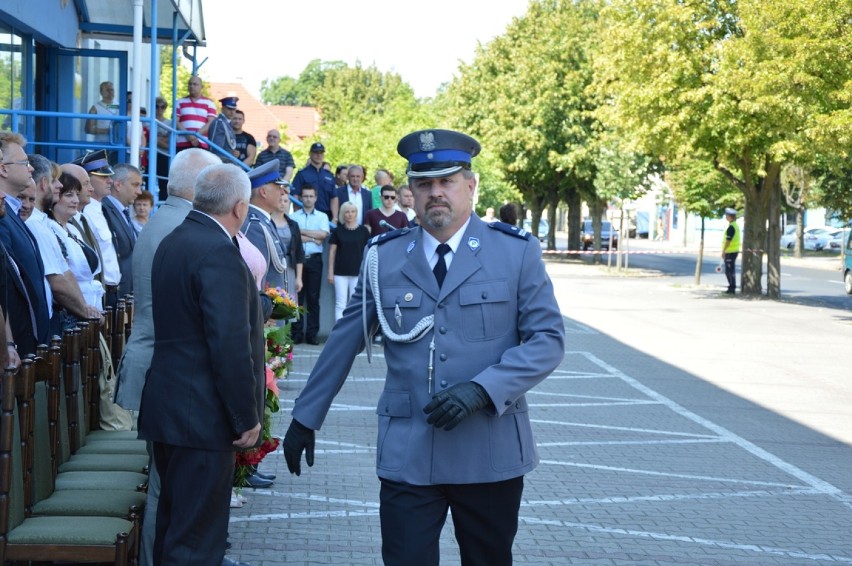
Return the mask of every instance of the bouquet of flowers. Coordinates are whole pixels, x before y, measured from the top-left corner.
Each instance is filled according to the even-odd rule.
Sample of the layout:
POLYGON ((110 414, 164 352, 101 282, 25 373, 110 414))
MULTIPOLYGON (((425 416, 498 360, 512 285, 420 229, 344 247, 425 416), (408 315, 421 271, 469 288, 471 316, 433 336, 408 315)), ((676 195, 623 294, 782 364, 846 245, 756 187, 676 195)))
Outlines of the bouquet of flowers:
POLYGON ((292 364, 293 356, 293 343, 290 331, 290 324, 279 327, 266 327, 264 330, 264 335, 266 342, 266 360, 267 368, 271 370, 276 378, 286 377, 292 364))
POLYGON ((262 426, 262 443, 258 447, 236 452, 234 487, 248 487, 247 479, 254 471, 259 463, 264 459, 267 454, 276 450, 279 445, 279 439, 271 435, 271 414, 280 411, 279 392, 272 369, 267 365, 265 372, 266 384, 265 408, 262 426))
POLYGON ((271 318, 278 320, 282 319, 286 320, 295 318, 300 314, 302 310, 290 295, 285 291, 279 287, 269 287, 264 292, 272 301, 273 306, 271 318))

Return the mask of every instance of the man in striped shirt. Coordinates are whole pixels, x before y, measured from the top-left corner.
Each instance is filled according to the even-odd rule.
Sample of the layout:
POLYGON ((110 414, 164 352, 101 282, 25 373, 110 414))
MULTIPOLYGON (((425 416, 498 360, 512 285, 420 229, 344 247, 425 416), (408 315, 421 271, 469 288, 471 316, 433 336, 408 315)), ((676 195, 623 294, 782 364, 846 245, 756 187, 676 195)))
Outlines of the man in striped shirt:
MULTIPOLYGON (((206 136, 209 128, 218 113, 215 103, 210 99, 202 95, 202 79, 194 74, 188 81, 189 95, 178 100, 176 104, 176 115, 179 129, 191 132, 196 132, 206 136)), ((199 147, 203 149, 208 149, 208 145, 200 140, 195 136, 178 136, 176 143, 177 152, 192 147, 199 147)))

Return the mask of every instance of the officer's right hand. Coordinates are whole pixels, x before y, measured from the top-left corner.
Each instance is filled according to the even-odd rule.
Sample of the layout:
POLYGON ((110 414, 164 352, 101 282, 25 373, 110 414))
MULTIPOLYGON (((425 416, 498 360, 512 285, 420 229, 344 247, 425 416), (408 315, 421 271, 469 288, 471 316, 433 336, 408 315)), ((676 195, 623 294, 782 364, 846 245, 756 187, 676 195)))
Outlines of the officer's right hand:
POLYGON ((310 429, 293 419, 285 435, 283 450, 288 468, 291 474, 300 476, 301 472, 301 457, 303 452, 305 452, 305 459, 308 466, 312 467, 314 463, 315 437, 315 431, 310 429))

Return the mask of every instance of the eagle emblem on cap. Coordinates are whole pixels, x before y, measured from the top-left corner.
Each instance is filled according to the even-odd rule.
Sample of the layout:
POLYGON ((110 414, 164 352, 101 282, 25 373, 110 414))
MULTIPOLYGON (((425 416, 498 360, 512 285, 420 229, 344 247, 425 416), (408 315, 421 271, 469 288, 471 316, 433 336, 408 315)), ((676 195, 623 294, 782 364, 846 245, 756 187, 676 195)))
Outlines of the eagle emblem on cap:
POLYGON ((421 151, 430 151, 436 149, 435 137, 434 132, 426 132, 420 133, 419 138, 420 147, 421 151))

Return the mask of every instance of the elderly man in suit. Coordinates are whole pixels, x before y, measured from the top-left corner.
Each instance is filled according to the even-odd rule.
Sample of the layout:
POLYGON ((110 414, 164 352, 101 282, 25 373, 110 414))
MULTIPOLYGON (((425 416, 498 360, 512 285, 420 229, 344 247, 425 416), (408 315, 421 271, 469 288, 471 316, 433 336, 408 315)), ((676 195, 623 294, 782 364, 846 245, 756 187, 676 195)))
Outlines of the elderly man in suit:
MULTIPOLYGON (((168 188, 169 196, 141 232, 135 245, 132 263, 134 298, 134 318, 133 331, 125 348, 118 369, 118 384, 115 402, 127 410, 139 411, 146 373, 151 364, 154 347, 154 326, 152 312, 151 282, 153 258, 161 241, 182 223, 192 208, 195 180, 204 168, 222 162, 214 154, 199 148, 190 148, 176 155, 169 170, 168 188)), ((150 465, 146 507, 146 519, 143 523, 140 551, 140 565, 152 566, 155 522, 160 491, 160 480, 155 465, 150 465)))
POLYGON ((263 365, 264 361, 261 306, 254 279, 238 249, 235 236, 246 218, 251 187, 245 172, 231 165, 220 164, 203 169, 196 182, 193 207, 183 223, 161 241, 152 264, 151 290, 155 341, 151 367, 143 390, 139 418, 139 437, 153 443, 154 460, 161 482, 153 560, 155 565, 219 565, 224 558, 235 448, 250 448, 258 442, 264 407, 263 365))
POLYGON ((112 240, 118 261, 121 278, 117 294, 120 298, 125 296, 133 291, 132 266, 132 258, 137 236, 136 231, 131 222, 130 209, 133 202, 141 192, 142 178, 140 170, 131 164, 118 164, 113 167, 114 174, 109 194, 102 199, 103 214, 112 233, 112 240))
POLYGON ((524 393, 551 374, 563 358, 564 324, 536 241, 513 226, 483 223, 471 210, 476 181, 470 163, 481 147, 472 137, 443 129, 414 132, 401 140, 397 151, 408 160, 408 174, 421 227, 393 231, 373 238, 365 258, 370 280, 360 281, 350 304, 328 338, 336 347, 323 350, 295 404, 293 418, 283 444, 289 470, 299 476, 303 452, 309 466, 313 464, 315 435, 349 372, 354 358, 371 340, 361 332, 381 327, 385 337, 384 354, 388 369, 378 408, 377 472, 381 482, 380 501, 384 564, 394 566, 439 564, 439 536, 450 508, 464 565, 505 566, 512 563, 511 547, 516 531, 524 477, 538 462, 524 393))
MULTIPOLYGON (((364 168, 359 165, 350 165, 347 172, 348 183, 337 189, 338 202, 339 206, 346 202, 352 202, 358 208, 358 214, 357 221, 359 225, 363 224, 366 216, 367 212, 373 208, 373 198, 370 190, 362 185, 365 178, 364 168)), ((333 222, 338 222, 339 218, 333 218, 333 222)))

